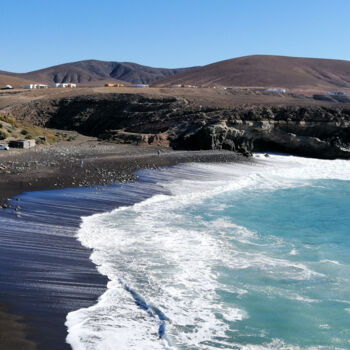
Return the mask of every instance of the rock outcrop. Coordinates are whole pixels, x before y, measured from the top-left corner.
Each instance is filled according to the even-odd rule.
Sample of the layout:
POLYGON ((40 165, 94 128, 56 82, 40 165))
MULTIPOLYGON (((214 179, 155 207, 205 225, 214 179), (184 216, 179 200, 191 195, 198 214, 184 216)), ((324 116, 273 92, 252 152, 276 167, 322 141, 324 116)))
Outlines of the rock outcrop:
POLYGON ((179 98, 152 98, 134 94, 101 94, 95 95, 73 97, 56 100, 41 100, 14 107, 10 112, 17 118, 24 121, 30 121, 37 125, 64 130, 75 130, 86 135, 97 136, 104 139, 124 143, 168 145, 176 149, 204 150, 211 149, 227 149, 248 155, 254 151, 266 152, 271 151, 321 158, 350 158, 350 108, 343 105, 328 107, 315 106, 311 107, 265 106, 239 106, 231 109, 217 108, 204 108, 179 98))

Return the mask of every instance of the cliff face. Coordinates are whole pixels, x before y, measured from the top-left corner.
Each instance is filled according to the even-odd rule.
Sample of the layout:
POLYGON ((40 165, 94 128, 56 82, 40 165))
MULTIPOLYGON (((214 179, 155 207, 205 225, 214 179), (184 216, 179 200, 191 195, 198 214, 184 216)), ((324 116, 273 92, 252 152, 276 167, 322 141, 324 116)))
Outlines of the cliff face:
POLYGON ((155 144, 168 145, 176 149, 226 149, 243 153, 248 155, 253 151, 274 151, 320 158, 350 158, 350 108, 337 106, 333 107, 263 107, 259 106, 239 107, 231 109, 204 108, 190 104, 185 99, 169 98, 150 98, 139 95, 119 94, 100 95, 67 98, 56 100, 41 100, 12 108, 11 113, 20 120, 30 121, 37 125, 58 129, 75 130, 84 134, 124 143, 155 144))
POLYGON ((348 149, 350 141, 350 132, 349 111, 326 110, 320 109, 305 110, 304 108, 257 108, 257 109, 226 111, 233 114, 227 117, 223 114, 219 120, 206 124, 192 132, 186 132, 180 136, 181 144, 186 144, 188 148, 214 149, 221 148, 247 153, 254 151, 266 152, 271 151, 321 158, 350 158, 350 149, 348 149))

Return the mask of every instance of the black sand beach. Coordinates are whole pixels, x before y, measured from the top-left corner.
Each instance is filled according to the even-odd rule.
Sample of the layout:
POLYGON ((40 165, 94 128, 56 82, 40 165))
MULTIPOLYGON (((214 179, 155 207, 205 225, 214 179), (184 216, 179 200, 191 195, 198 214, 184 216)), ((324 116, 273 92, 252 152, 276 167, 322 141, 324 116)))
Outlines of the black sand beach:
POLYGON ((226 151, 174 151, 169 148, 153 146, 145 147, 98 142, 95 138, 80 136, 80 143, 63 143, 26 150, 0 151, 0 205, 4 205, 8 199, 23 192, 72 187, 80 187, 96 185, 103 185, 124 182, 134 179, 134 172, 139 169, 154 168, 173 165, 184 162, 224 162, 242 160, 247 158, 237 153, 226 151))
MULTIPOLYGON (((4 325, 0 339, 0 349, 70 349, 69 345, 65 344, 67 330, 64 324, 67 312, 92 305, 105 289, 107 281, 105 277, 99 274, 89 259, 90 251, 82 247, 74 236, 79 225, 81 217, 111 210, 121 205, 129 205, 142 200, 161 190, 153 183, 140 182, 131 189, 126 182, 135 177, 135 171, 144 168, 156 168, 186 162, 222 162, 247 161, 247 159, 234 153, 222 151, 184 152, 163 151, 158 155, 158 149, 115 145, 109 146, 88 144, 66 148, 64 152, 56 147, 47 158, 47 150, 26 152, 16 159, 16 165, 13 172, 1 177, 0 186, 1 198, 7 209, 0 211, 0 267, 0 300, 6 307, 6 313, 0 312, 0 323, 4 325), (15 332, 18 342, 7 346, 10 332, 15 332), (97 184, 106 184, 120 182, 125 184, 98 187, 90 185, 97 184), (35 172, 25 165, 29 163, 38 165, 35 172), (56 191, 46 191, 58 187, 67 187, 56 191), (19 193, 32 190, 42 190, 38 192, 19 193), (6 201, 7 197, 17 195, 13 199, 6 201), (16 169, 25 169, 16 175, 16 169), (47 164, 49 158, 52 165, 40 166, 47 164)), ((2 158, 2 165, 11 160, 2 158)))

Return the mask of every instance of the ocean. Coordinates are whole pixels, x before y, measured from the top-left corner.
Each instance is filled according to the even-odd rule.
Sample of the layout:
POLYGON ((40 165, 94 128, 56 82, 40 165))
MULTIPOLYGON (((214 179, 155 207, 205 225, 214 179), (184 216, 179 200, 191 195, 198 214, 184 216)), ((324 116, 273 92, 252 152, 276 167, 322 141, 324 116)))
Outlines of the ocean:
POLYGON ((271 155, 267 158, 257 153, 254 163, 216 164, 185 164, 159 170, 146 170, 139 173, 139 181, 120 187, 120 191, 114 189, 113 196, 120 198, 126 193, 138 195, 138 190, 143 187, 154 189, 154 194, 137 200, 131 206, 127 203, 114 210, 83 217, 76 237, 82 245, 93 250, 90 258, 101 274, 108 277, 107 289, 92 306, 71 311, 67 316, 68 342, 74 350, 141 349, 238 349, 246 350, 283 349, 350 349, 350 231, 350 162, 345 160, 320 160, 281 155, 271 155))

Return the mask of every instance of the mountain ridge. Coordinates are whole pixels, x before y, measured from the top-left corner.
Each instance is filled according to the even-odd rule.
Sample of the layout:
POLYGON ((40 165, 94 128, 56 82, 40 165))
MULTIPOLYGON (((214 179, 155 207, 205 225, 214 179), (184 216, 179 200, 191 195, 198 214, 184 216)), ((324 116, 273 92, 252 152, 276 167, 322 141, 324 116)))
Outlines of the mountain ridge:
POLYGON ((156 68, 130 62, 104 61, 92 59, 61 64, 25 73, 17 73, 0 71, 0 75, 14 77, 34 82, 49 84, 67 82, 77 83, 83 86, 98 86, 106 83, 141 84, 150 84, 155 87, 168 87, 174 85, 196 85, 204 87, 237 87, 266 88, 270 87, 305 90, 335 90, 350 89, 350 61, 342 60, 297 57, 265 55, 251 55, 221 61, 202 66, 186 68, 156 68))
POLYGON ((196 85, 208 87, 218 86, 237 87, 276 87, 293 89, 328 88, 338 89, 345 88, 350 88, 350 61, 329 59, 311 58, 265 55, 250 55, 217 62, 204 66, 194 68, 186 72, 181 72, 175 76, 162 79, 152 85, 160 87, 181 84, 196 85))
POLYGON ((150 67, 130 62, 104 61, 92 59, 61 64, 25 73, 19 73, 0 71, 0 74, 29 80, 38 81, 47 84, 71 82, 73 83, 86 84, 97 82, 103 83, 109 81, 115 83, 148 84, 157 80, 183 71, 190 68, 175 68, 171 69, 165 68, 158 68, 150 67))

